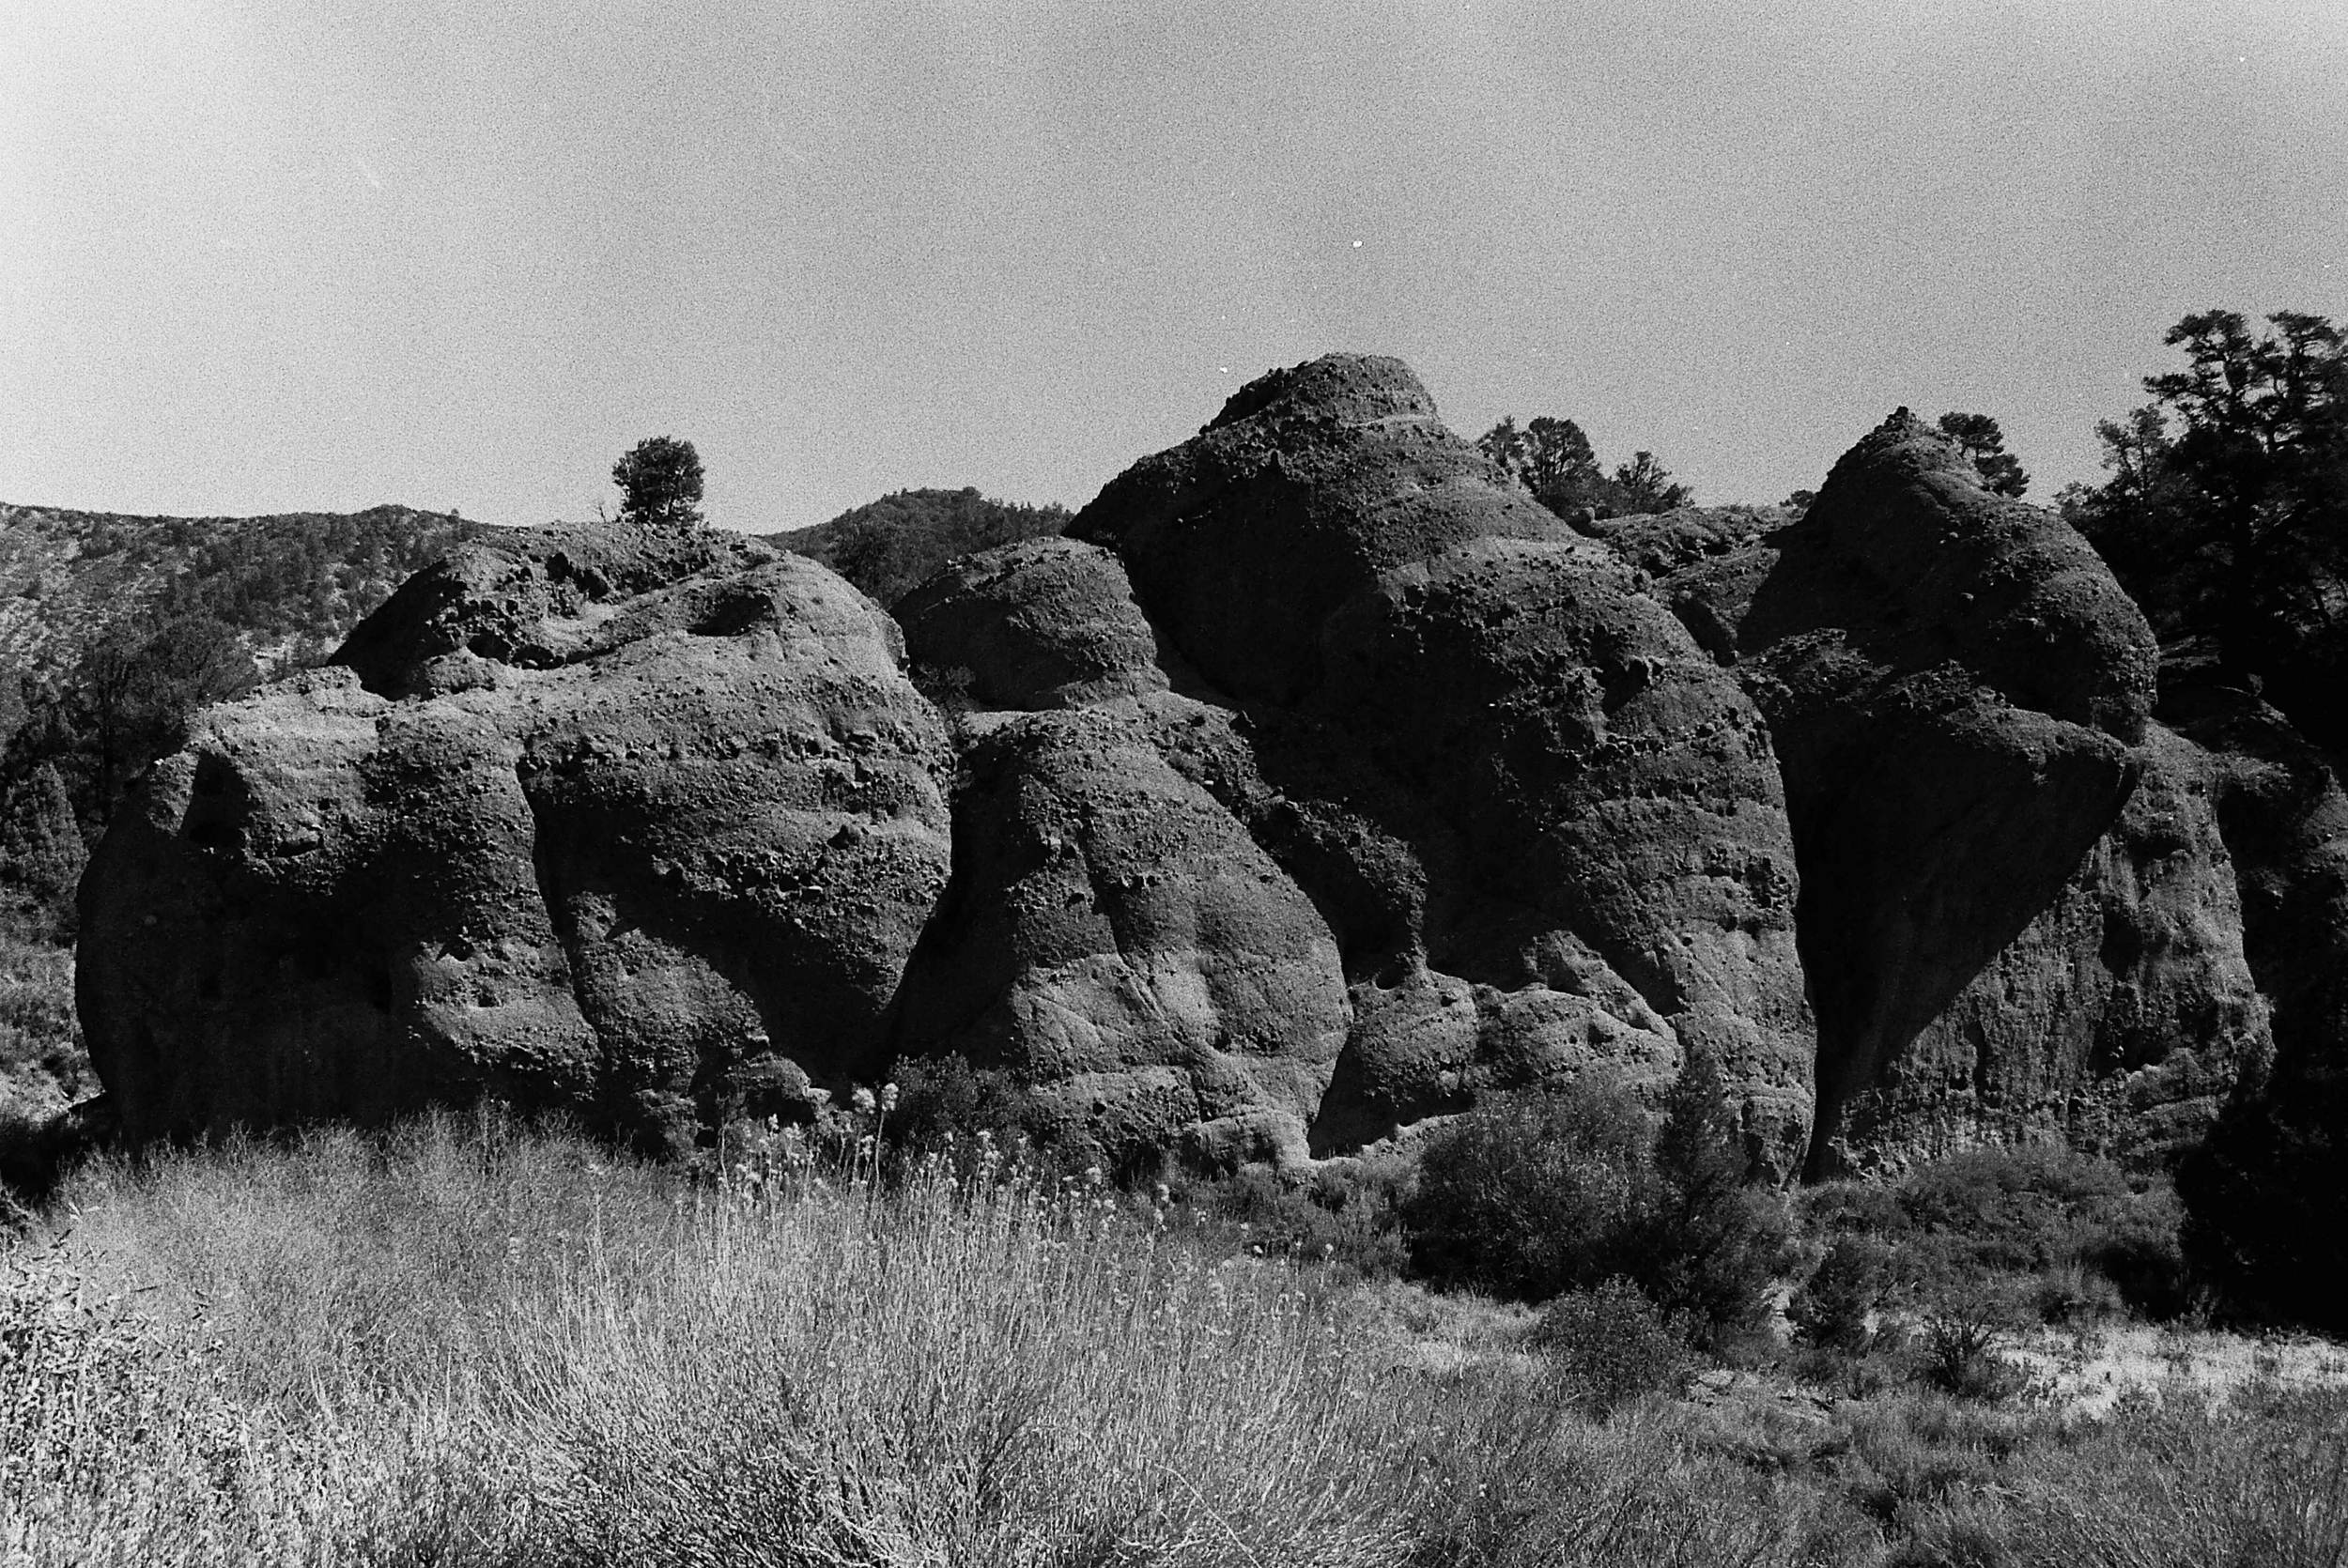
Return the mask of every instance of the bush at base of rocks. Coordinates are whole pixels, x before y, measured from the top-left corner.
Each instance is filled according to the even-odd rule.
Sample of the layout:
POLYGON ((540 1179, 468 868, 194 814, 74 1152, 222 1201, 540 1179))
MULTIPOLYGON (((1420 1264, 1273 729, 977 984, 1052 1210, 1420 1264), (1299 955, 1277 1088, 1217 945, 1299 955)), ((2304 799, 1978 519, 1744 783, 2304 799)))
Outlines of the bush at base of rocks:
POLYGON ((1685 1335, 1632 1282, 1617 1276, 1590 1290, 1572 1292, 1549 1303, 1534 1333, 1533 1344, 1562 1376, 1576 1402, 1600 1418, 1651 1394, 1678 1394, 1697 1365, 1685 1335))
POLYGON ((1414 1267, 1437 1284, 1480 1289, 1496 1296, 1537 1301, 1620 1278, 1630 1281, 1663 1312, 1684 1318, 1694 1337, 1715 1345, 1749 1328, 1762 1314, 1784 1234, 1773 1196, 1749 1190, 1716 1070, 1700 1055, 1684 1068, 1659 1129, 1633 1097, 1616 1084, 1581 1081, 1472 1111, 1432 1135, 1423 1149, 1418 1188, 1401 1214, 1414 1267))
POLYGON ((1863 1353, 1873 1337, 1872 1314, 1884 1303, 1892 1288, 1892 1249, 1874 1237, 1852 1235, 1834 1238, 1821 1262, 1791 1297, 1786 1313, 1796 1333, 1804 1343, 1821 1349, 1863 1353))

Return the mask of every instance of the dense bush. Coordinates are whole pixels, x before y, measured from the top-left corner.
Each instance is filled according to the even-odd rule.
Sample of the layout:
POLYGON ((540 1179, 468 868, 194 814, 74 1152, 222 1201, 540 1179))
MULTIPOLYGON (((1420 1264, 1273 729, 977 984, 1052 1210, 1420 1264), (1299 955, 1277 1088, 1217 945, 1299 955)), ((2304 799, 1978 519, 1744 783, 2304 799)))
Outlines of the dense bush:
POLYGON ((1805 1198, 1809 1227, 1830 1244, 1827 1260, 1796 1299, 1797 1324, 1816 1314, 1821 1332, 1832 1334, 1837 1295, 1857 1288, 1861 1239, 1870 1244, 1864 1269, 1878 1278, 1864 1284, 1880 1301, 1926 1306, 1991 1281, 2003 1282, 2011 1299, 2031 1302, 2047 1321, 2072 1322, 2125 1308, 2155 1317, 2174 1316, 2188 1305, 2188 1275, 2179 1238, 2181 1210, 2170 1183, 2155 1175, 2129 1173, 2110 1161, 2052 1146, 1968 1150, 1916 1167, 1895 1183, 1842 1183, 1812 1191, 1805 1198))
POLYGON ((1413 1264, 1433 1280, 1530 1301, 1627 1278, 1664 1313, 1682 1315, 1702 1337, 1716 1338, 1751 1323, 1761 1314, 1782 1233, 1772 1199, 1745 1187, 1745 1159, 1713 1064, 1693 1055, 1671 1094, 1660 1130, 1635 1099, 1616 1084, 1585 1082, 1514 1096, 1467 1114, 1428 1138, 1417 1190, 1402 1212, 1413 1264))
POLYGON ((1886 1302, 1893 1286, 1893 1260, 1891 1246, 1877 1237, 1863 1235, 1846 1235, 1833 1238, 1816 1268, 1791 1296, 1786 1314, 1797 1334, 1815 1347, 1854 1353, 1864 1352, 1873 1336, 1872 1314, 1886 1302))
POLYGON ((972 1145, 981 1131, 998 1137, 1019 1132, 1032 1136, 1039 1119, 1033 1097, 1012 1074, 996 1069, 975 1069, 963 1054, 953 1053, 934 1057, 907 1057, 899 1062, 891 1075, 900 1093, 885 1130, 891 1142, 917 1152, 936 1152, 956 1144, 972 1145))
POLYGON ((1600 1418, 1652 1394, 1678 1394, 1695 1365, 1686 1336, 1635 1284, 1619 1276, 1589 1290, 1572 1292, 1552 1300, 1544 1311, 1532 1342, 1561 1375, 1578 1404, 1600 1418))
POLYGON ((1647 1114, 1628 1090, 1599 1081, 1504 1098, 1472 1111, 1429 1136, 1421 1151, 1419 1186, 1402 1212, 1413 1267, 1430 1280, 1510 1299, 1539 1300, 1627 1274, 1649 1193, 1647 1114))

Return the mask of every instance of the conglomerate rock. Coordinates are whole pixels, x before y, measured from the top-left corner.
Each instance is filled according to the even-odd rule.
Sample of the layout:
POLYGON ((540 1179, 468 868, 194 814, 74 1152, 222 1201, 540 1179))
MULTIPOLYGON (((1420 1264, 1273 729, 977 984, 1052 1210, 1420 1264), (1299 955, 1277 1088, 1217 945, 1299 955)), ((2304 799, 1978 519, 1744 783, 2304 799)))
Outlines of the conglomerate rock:
POLYGON ((1805 1135, 1812 1045, 1793 931, 1795 865, 1769 745, 1750 699, 1605 548, 1574 537, 1436 417, 1432 400, 1399 361, 1333 355, 1252 383, 1190 442, 1135 465, 1077 516, 1070 535, 1114 550, 1201 712, 1170 716, 1171 697, 1141 699, 1167 761, 1217 797, 1320 908, 1334 932, 1352 997, 1351 1031, 1311 1129, 1316 1148, 1343 1149, 1472 1101, 1477 1092, 1597 1069, 1654 1085, 1691 1049, 1714 1054, 1740 1099, 1757 1160, 1783 1166, 1805 1135))
POLYGON ((898 628, 844 582, 812 563, 718 535, 514 531, 417 576, 355 634, 333 667, 209 711, 120 809, 83 882, 80 1004, 93 1060, 134 1138, 333 1115, 368 1119, 489 1091, 528 1104, 566 1107, 658 1148, 680 1149, 720 1115, 792 1109, 870 1076, 885 1059, 884 1013, 950 869, 945 783, 952 760, 939 716, 901 675, 898 628))
POLYGON ((735 1115, 796 1115, 904 1059, 950 1053, 1013 1077, 1058 1139, 1116 1156, 1293 1161, 1356 1148, 1489 1096, 1596 1072, 1658 1090, 1693 1052, 1721 1065, 1761 1170, 1880 1169, 1977 1141, 2053 1139, 2142 1157, 2190 1144, 2234 1082, 2266 1056, 2338 1071, 2348 1022, 2348 806, 2328 764, 2252 697, 2180 683, 2151 723, 2155 650, 2142 618, 2085 544, 2048 513, 1987 494, 1955 446, 1902 411, 1846 453, 1805 513, 1736 507, 1564 525, 1453 433, 1399 361, 1336 354, 1252 382, 1191 440, 1133 465, 1057 537, 958 560, 900 602, 904 631, 821 566, 723 535, 595 530, 501 534, 416 576, 321 669, 208 712, 121 810, 83 881, 82 1010, 94 1061, 134 1138, 334 1115, 367 1119, 486 1093, 558 1107, 674 1151, 735 1115))
POLYGON ((2230 919, 2231 875, 2198 761, 2170 736, 2143 748, 2157 653, 2144 619, 2084 541, 2050 514, 1987 492, 1955 443, 1901 410, 1846 454, 1802 515, 1722 512, 1612 525, 1610 545, 1661 573, 1655 590, 1716 657, 1736 670, 1763 711, 1781 762, 1802 875, 1801 945, 1820 1033, 1812 1174, 1902 1161, 1982 1136, 2126 1138, 2106 1128, 2113 1097, 2205 1105, 2266 1038, 2230 919), (2122 819, 2149 765, 2165 772, 2139 807, 2140 832, 2122 819), (2192 1033, 2152 1043, 2169 1022, 2190 1022, 2192 1033))

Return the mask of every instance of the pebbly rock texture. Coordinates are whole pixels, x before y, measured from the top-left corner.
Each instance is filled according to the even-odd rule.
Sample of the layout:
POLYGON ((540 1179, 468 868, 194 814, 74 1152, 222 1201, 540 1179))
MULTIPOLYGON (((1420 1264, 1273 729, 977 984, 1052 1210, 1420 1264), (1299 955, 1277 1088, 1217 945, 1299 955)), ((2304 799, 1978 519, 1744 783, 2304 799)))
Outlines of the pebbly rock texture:
POLYGON ((883 1017, 948 873, 948 739, 935 711, 901 675, 898 628, 853 589, 814 564, 725 536, 519 530, 471 546, 413 579, 351 637, 337 663, 203 714, 185 750, 159 764, 119 812, 83 881, 80 1004, 92 1058, 134 1139, 332 1115, 366 1120, 489 1092, 530 1105, 567 1107, 657 1149, 681 1150, 719 1115, 788 1109, 870 1076, 884 1058, 883 1017))
MULTIPOLYGON (((1743 1102, 1756 1160, 1778 1167, 1798 1157, 1808 1116, 1811 1039, 1794 937, 1795 863, 1769 740, 1750 699, 1605 548, 1575 538, 1436 418, 1433 402, 1399 361, 1333 355, 1251 383, 1194 440, 1135 465, 1077 517, 1071 536, 1113 550, 1160 642, 1174 692, 1123 699, 1170 769, 1211 795, 1313 903, 1335 940, 1352 1015, 1309 1134, 1317 1151, 1348 1149, 1498 1089, 1595 1069, 1657 1085, 1691 1048, 1714 1053, 1743 1102)), ((1056 601, 1057 570, 1000 556, 966 565, 1031 617, 1056 601)), ((932 640, 930 617, 916 616, 924 661, 986 669, 996 655, 974 638, 932 640)), ((957 862, 957 889, 984 877, 975 859, 957 862)), ((973 681, 1008 702, 1022 684, 973 681)), ((915 595, 924 602, 965 591, 940 583, 915 595)), ((1008 730, 986 746, 1038 744, 1008 730)))
POLYGON ((2136 1161, 2169 1159, 2199 1140, 2243 1073, 2272 1054, 2267 1005, 2245 956, 2237 869, 2217 823, 2228 764, 2158 725, 2150 725, 2138 756, 2144 773, 2116 824, 2090 849, 2062 890, 1847 1103, 1842 1134, 1846 1162, 1866 1168, 1982 1144, 2047 1141, 2136 1161))
POLYGON ((956 1051, 980 1067, 1010 1070, 1047 1108, 1056 1143, 1088 1140, 1118 1161, 1180 1147, 1205 1158, 1297 1160, 1348 1027, 1347 992, 1335 942, 1310 902, 1212 796, 1167 766, 1131 705, 1124 709, 978 717, 968 727, 954 809, 956 872, 952 892, 908 978, 901 1043, 917 1055, 956 1051))
MULTIPOLYGON (((1946 1143, 1952 1121, 2062 1130, 2112 995, 2143 996, 2121 941, 2105 979, 2088 975, 2105 945, 2087 932, 2096 905, 2126 905, 2114 923, 2176 924, 2158 903, 2219 899, 2222 864, 2136 908, 2145 869, 2124 844, 2100 869, 2081 867, 2127 806, 2146 765, 2136 750, 2153 700, 2156 651, 2147 623, 2084 541, 2047 512, 1987 493, 1955 444, 1902 410, 1844 455, 1803 516, 1773 526, 1752 512, 1644 520, 1609 530, 1616 550, 1666 570, 1657 590, 1713 655, 1735 669, 1763 712, 1781 761, 1802 874, 1801 944, 1820 1035, 1812 1175, 1911 1158, 1946 1143)), ((2210 989, 2184 1007, 2212 1021, 2195 1047, 2230 1060, 2261 1035, 2232 960, 2221 955, 2176 984, 2210 989)), ((2190 1099, 2207 1087, 2186 1071, 2190 1099)))
POLYGON ((1166 690, 1169 683, 1159 664, 1155 635, 1133 599, 1122 566, 1105 550, 1058 537, 1015 544, 955 561, 904 597, 893 612, 907 633, 909 656, 941 696, 960 699, 983 708, 1024 710, 1073 707, 1112 697, 1166 690))

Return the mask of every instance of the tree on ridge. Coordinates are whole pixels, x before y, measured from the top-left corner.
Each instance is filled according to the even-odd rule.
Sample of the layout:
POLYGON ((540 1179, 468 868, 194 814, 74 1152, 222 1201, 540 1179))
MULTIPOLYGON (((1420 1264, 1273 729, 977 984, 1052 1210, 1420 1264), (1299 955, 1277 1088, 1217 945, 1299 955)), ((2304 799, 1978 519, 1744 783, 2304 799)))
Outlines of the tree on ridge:
POLYGON ((647 438, 629 450, 613 467, 612 477, 624 493, 618 520, 645 527, 687 530, 702 526, 704 520, 701 505, 703 492, 703 469, 693 443, 663 435, 647 438))
POLYGON ((1988 414, 1950 411, 1939 416, 1939 429, 1959 441, 1988 489, 2000 495, 2019 499, 2027 490, 2030 477, 2014 455, 2004 451, 2004 438, 1998 421, 1988 414))

